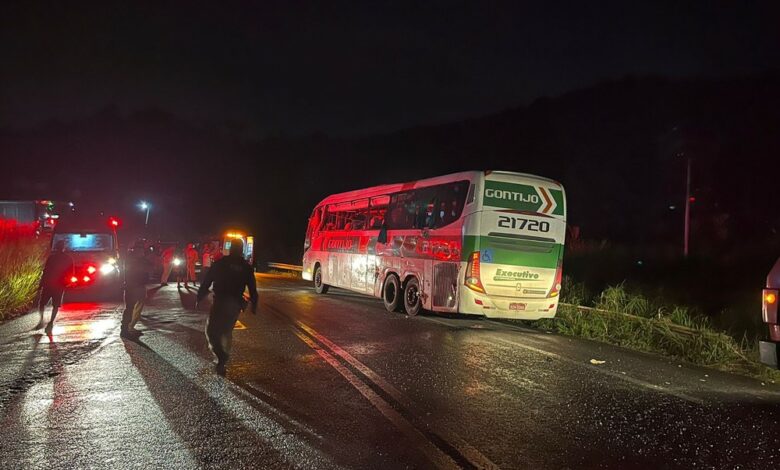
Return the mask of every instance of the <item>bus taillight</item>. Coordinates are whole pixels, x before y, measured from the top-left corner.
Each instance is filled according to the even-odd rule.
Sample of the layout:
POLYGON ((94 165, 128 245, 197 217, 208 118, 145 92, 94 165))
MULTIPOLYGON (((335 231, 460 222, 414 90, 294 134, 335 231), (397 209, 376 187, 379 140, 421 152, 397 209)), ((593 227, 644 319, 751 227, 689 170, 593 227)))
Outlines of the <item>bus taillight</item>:
POLYGON ((467 264, 466 270, 465 285, 476 292, 485 293, 485 290, 481 282, 480 273, 480 252, 475 250, 471 255, 467 264))
POLYGON ((548 295, 548 298, 558 296, 560 292, 562 284, 562 263, 559 259, 558 265, 556 270, 556 274, 554 283, 548 295))

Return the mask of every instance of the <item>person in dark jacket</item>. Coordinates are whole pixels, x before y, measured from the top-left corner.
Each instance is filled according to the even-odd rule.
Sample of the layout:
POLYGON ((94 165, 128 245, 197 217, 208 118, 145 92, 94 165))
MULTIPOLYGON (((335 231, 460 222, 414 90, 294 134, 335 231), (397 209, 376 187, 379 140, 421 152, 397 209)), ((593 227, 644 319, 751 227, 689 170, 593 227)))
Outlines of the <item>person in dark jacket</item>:
POLYGON ((124 267, 124 288, 125 308, 123 314, 121 328, 121 336, 127 338, 137 337, 140 333, 134 328, 140 318, 146 298, 146 285, 151 268, 151 264, 145 256, 145 247, 143 241, 137 241, 128 255, 125 260, 124 267))
POLYGON ((234 239, 231 243, 229 255, 214 262, 203 281, 198 291, 196 307, 209 294, 209 289, 213 282, 214 288, 214 298, 206 326, 206 335, 210 348, 217 358, 216 373, 224 376, 232 344, 232 332, 240 313, 246 306, 244 292, 248 288, 252 314, 256 314, 258 298, 256 283, 252 267, 243 258, 243 242, 239 239, 234 239))
POLYGON ((65 253, 65 245, 64 241, 58 241, 55 245, 45 264, 40 284, 39 312, 40 320, 37 328, 43 327, 44 321, 44 310, 50 299, 52 303, 52 308, 51 319, 45 327, 46 333, 51 334, 53 328, 53 324, 63 300, 65 288, 69 278, 74 275, 74 262, 72 258, 65 253))

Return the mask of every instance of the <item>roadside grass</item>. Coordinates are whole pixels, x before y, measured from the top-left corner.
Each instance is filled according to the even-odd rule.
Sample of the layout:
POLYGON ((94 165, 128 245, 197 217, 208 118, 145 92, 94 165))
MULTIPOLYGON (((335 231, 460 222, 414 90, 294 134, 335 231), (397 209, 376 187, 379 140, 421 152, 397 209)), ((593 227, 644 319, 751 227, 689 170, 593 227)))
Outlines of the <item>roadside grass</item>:
POLYGON ((649 300, 641 295, 629 293, 623 284, 609 287, 596 297, 589 296, 586 289, 566 277, 560 306, 556 317, 535 322, 537 327, 568 335, 602 342, 641 351, 650 352, 676 358, 694 364, 746 375, 768 381, 780 381, 780 371, 770 369, 759 362, 757 341, 750 341, 745 335, 739 340, 714 328, 708 318, 681 306, 660 304, 649 300), (587 297, 591 299, 591 306, 585 305, 587 297))
POLYGON ((34 301, 38 288, 47 249, 46 240, 37 238, 32 227, 20 225, 0 219, 0 320, 6 319, 13 315, 27 310, 34 301))

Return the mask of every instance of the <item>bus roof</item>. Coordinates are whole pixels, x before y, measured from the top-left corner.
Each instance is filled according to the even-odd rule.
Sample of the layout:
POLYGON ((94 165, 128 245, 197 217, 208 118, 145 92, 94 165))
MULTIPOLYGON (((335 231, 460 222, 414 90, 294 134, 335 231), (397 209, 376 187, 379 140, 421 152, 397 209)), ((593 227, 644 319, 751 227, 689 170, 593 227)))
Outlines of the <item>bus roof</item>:
POLYGON ((488 176, 492 174, 499 175, 517 176, 537 180, 544 181, 560 187, 560 183, 554 180, 547 178, 525 173, 502 171, 478 171, 474 170, 455 173, 403 183, 387 184, 330 195, 319 202, 316 207, 331 204, 385 195, 407 190, 437 185, 455 181, 466 180, 473 181, 482 176, 488 176))

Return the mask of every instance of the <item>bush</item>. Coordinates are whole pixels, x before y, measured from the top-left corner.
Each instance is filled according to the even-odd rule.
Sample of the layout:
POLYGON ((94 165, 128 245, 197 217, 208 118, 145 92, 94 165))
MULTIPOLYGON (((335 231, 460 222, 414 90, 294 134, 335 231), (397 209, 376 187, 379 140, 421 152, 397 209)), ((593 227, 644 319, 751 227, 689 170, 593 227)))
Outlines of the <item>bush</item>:
POLYGON ((34 230, 31 226, 19 225, 14 222, 0 219, 0 320, 5 319, 10 316, 27 310, 35 299, 47 251, 48 244, 45 239, 37 238, 34 230))

